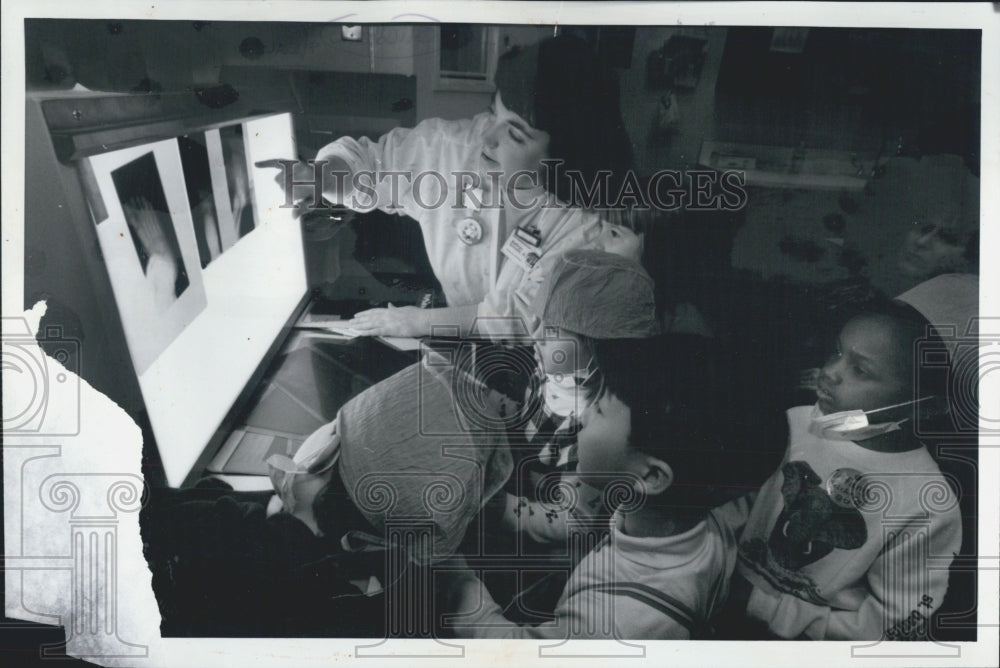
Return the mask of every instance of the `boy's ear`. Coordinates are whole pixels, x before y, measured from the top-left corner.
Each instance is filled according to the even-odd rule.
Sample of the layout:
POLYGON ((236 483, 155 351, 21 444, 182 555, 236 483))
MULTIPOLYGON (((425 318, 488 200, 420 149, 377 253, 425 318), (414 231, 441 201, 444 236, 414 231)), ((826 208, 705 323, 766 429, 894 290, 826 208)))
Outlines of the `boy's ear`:
POLYGON ((672 469, 664 460, 651 456, 645 456, 643 462, 643 468, 640 481, 636 483, 637 489, 648 497, 660 494, 673 485, 674 475, 672 469))

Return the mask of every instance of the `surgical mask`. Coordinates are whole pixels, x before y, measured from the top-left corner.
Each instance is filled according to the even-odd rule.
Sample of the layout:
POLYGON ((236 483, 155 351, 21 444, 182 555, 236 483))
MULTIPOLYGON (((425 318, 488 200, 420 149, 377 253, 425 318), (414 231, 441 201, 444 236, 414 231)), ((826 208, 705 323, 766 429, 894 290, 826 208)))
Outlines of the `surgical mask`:
POLYGON ((933 397, 925 397, 920 399, 908 401, 877 409, 866 411, 859 409, 837 412, 824 415, 818 404, 813 407, 810 417, 809 432, 816 437, 836 441, 862 441, 900 429, 900 425, 908 420, 908 417, 897 421, 890 421, 878 423, 870 423, 869 415, 924 401, 933 397))
POLYGON ((551 413, 563 417, 580 416, 589 403, 585 398, 583 386, 597 370, 588 372, 584 370, 575 372, 571 374, 546 374, 543 390, 543 398, 546 406, 551 413))
POLYGON ((297 511, 310 513, 312 499, 301 498, 301 483, 306 480, 321 477, 325 479, 339 458, 340 441, 337 425, 339 421, 335 420, 321 427, 308 437, 292 458, 279 454, 273 455, 267 459, 268 473, 276 493, 281 500, 285 511, 294 515, 297 511), (298 488, 300 493, 296 494, 298 488))

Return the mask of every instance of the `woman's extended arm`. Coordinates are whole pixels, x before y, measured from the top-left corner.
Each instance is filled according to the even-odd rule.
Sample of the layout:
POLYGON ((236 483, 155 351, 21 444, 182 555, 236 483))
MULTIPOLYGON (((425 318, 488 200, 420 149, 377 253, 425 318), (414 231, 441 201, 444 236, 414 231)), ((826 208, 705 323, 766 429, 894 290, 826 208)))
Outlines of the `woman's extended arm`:
POLYGON ((355 315, 353 319, 344 324, 365 336, 403 336, 416 337, 431 336, 436 329, 457 328, 458 336, 465 337, 470 333, 478 311, 478 304, 460 306, 424 309, 413 306, 379 308, 363 311, 355 315))
MULTIPOLYGON (((346 161, 336 156, 331 156, 322 159, 319 163, 273 159, 255 162, 255 168, 276 168, 280 170, 275 176, 275 182, 285 190, 285 202, 296 206, 294 216, 299 217, 309 210, 324 207, 323 200, 340 205, 351 191, 351 171, 346 161), (312 184, 319 184, 318 189, 312 184), (322 196, 317 200, 317 194, 322 196)), ((236 214, 234 202, 234 215, 236 214)))

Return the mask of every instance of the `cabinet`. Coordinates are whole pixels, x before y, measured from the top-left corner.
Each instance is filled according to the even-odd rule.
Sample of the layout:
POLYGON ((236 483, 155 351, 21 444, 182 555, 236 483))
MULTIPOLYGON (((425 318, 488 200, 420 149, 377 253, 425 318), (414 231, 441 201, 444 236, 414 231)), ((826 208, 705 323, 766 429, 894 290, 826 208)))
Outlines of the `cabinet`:
POLYGON ((345 72, 413 75, 413 27, 408 25, 362 25, 361 41, 349 41, 342 38, 341 24, 305 24, 271 23, 246 26, 224 26, 227 36, 222 66, 235 65, 276 69, 333 70, 345 72))

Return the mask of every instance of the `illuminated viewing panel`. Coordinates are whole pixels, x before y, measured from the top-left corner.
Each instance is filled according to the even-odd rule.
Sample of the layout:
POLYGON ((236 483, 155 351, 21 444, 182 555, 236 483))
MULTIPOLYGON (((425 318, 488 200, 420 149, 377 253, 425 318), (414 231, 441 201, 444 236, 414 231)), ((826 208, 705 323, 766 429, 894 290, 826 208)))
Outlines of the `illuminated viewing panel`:
POLYGON ((169 484, 180 485, 307 289, 300 229, 289 211, 278 206, 285 200, 271 170, 252 167, 259 160, 294 156, 291 116, 282 114, 247 121, 90 157, 87 164, 96 181, 98 202, 92 193, 91 209, 135 370, 169 484))

